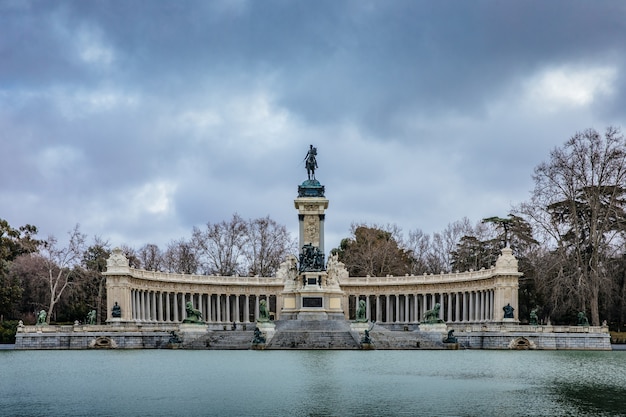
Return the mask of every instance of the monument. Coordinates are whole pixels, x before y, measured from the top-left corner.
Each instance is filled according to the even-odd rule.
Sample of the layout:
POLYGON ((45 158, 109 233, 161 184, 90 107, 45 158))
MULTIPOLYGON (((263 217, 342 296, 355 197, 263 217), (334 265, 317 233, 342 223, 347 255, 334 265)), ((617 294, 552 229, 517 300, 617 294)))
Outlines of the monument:
MULTIPOLYGON (((339 287, 337 265, 333 264, 332 272, 327 270, 324 251, 324 229, 325 211, 328 207, 328 201, 325 197, 325 187, 315 178, 315 172, 318 167, 317 156, 317 148, 311 145, 304 159, 307 175, 307 179, 298 186, 298 196, 293 203, 298 211, 299 231, 299 244, 300 252, 298 263, 297 272, 283 274, 286 276, 285 287, 282 293, 283 303, 280 316, 285 319, 316 320, 324 320, 329 319, 344 320, 345 316, 342 304, 344 294, 339 287)), ((284 268, 293 266, 292 263, 284 268)))

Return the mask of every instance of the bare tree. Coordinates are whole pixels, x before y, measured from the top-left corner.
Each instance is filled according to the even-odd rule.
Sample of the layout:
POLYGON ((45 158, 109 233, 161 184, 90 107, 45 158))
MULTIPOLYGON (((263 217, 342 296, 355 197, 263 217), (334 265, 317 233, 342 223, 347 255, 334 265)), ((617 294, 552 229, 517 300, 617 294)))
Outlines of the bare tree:
POLYGON ((269 276, 273 276, 280 265, 286 258, 287 255, 297 253, 297 243, 295 239, 291 237, 284 225, 280 225, 268 217, 249 220, 247 224, 246 236, 243 253, 246 264, 246 268, 249 275, 269 276))
POLYGON ((78 223, 73 230, 69 234, 69 240, 66 247, 59 247, 56 237, 50 236, 43 243, 40 253, 46 264, 47 279, 49 288, 50 301, 46 320, 49 323, 55 307, 61 296, 70 283, 73 272, 73 268, 80 264, 81 259, 83 252, 86 236, 80 232, 78 223))
POLYGON ((453 254, 458 244, 463 236, 471 236, 475 234, 474 230, 468 218, 466 216, 462 219, 449 224, 443 232, 433 234, 431 249, 431 254, 430 267, 431 269, 436 265, 440 267, 439 272, 451 272, 453 265, 453 254))
POLYGON ((592 129, 577 133, 565 143, 563 147, 554 149, 550 154, 550 160, 539 165, 534 174, 535 188, 530 201, 521 207, 521 211, 535 226, 543 231, 544 243, 552 248, 550 255, 552 268, 545 278, 550 281, 551 299, 562 301, 569 299, 575 303, 580 311, 590 311, 592 324, 600 325, 599 309, 601 293, 606 293, 611 285, 611 278, 607 266, 608 259, 615 256, 615 250, 622 245, 626 216, 624 212, 626 189, 626 142, 618 129, 609 126, 603 136, 592 129))
POLYGON ((191 242, 184 239, 170 242, 163 256, 163 262, 165 267, 169 272, 176 273, 194 274, 197 273, 199 264, 194 246, 191 242))
POLYGON ((242 267, 244 246, 246 239, 246 223, 238 214, 234 214, 232 218, 229 222, 224 221, 213 224, 209 222, 204 230, 194 227, 192 237, 192 241, 198 255, 198 259, 203 273, 208 274, 217 274, 225 276, 240 274, 244 271, 242 267))
POLYGON ((163 267, 163 256, 161 251, 156 244, 145 244, 138 252, 138 258, 144 270, 158 271, 162 271, 163 267))
POLYGON ((409 232, 409 237, 406 244, 409 251, 410 251, 412 260, 410 274, 417 274, 433 272, 430 268, 431 240, 430 235, 426 234, 420 229, 416 229, 409 232))

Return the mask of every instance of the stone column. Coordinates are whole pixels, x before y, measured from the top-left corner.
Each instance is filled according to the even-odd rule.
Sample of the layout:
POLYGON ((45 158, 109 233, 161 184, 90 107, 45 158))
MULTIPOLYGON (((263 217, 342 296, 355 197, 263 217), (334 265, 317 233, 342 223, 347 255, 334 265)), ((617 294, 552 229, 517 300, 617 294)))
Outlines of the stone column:
POLYGON ((370 295, 367 295, 366 298, 366 316, 367 320, 371 320, 371 304, 370 295))
POLYGON ((405 302, 404 309, 404 322, 408 323, 409 321, 410 323, 410 300, 407 294, 405 294, 404 297, 404 304, 405 302))
POLYGON ((241 322, 240 317, 240 295, 236 293, 235 298, 236 302, 235 307, 235 315, 236 317, 235 322, 241 322))
POLYGON ((250 322, 249 313, 249 295, 247 294, 243 297, 245 298, 244 313, 244 321, 245 323, 249 323, 250 322))
POLYGON ((157 316, 157 303, 156 292, 152 290, 151 295, 151 321, 156 322, 154 321, 158 321, 157 316))
POLYGON ((395 294, 394 296, 395 304, 395 318, 394 322, 399 322, 401 321, 400 312, 400 296, 399 294, 395 294))
POLYGON ((390 307, 390 296, 388 293, 386 296, 386 314, 385 321, 386 323, 390 323, 391 322, 390 318, 390 314, 391 310, 390 307))
POLYGON ((259 296, 258 294, 254 296, 254 321, 256 322, 259 318, 259 296))
POLYGON ((219 293, 217 294, 216 295, 216 320, 218 323, 222 321, 222 314, 221 316, 222 305, 221 294, 219 293))
POLYGON ((376 321, 378 322, 382 321, 382 315, 380 303, 380 296, 378 293, 376 296, 376 321))
POLYGON ((445 293, 440 293, 439 296, 440 302, 440 306, 439 319, 444 320, 445 304, 445 293))

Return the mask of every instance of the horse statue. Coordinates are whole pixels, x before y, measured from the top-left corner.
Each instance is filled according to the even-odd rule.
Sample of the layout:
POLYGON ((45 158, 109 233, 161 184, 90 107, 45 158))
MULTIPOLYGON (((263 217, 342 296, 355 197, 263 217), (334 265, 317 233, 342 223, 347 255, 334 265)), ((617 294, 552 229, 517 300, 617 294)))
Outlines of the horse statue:
POLYGON ((444 322, 439 318, 440 312, 440 307, 441 307, 440 303, 436 303, 433 309, 425 311, 424 319, 425 323, 431 324, 435 323, 439 323, 444 322))
POLYGON ((315 180, 315 170, 318 166, 316 161, 317 149, 310 144, 310 148, 305 158, 305 164, 307 171, 308 179, 311 180, 311 179, 315 180))
POLYGON ((190 300, 186 304, 186 308, 187 318, 183 319, 183 323, 202 323, 202 315, 201 311, 197 310, 198 309, 193 308, 193 304, 190 300))

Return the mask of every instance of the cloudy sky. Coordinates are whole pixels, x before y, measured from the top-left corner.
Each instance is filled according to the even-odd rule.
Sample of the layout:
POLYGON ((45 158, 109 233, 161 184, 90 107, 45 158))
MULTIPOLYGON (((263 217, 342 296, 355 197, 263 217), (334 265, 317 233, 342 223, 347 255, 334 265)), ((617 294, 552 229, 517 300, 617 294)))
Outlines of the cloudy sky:
POLYGON ((335 248, 354 222, 394 223, 405 231, 441 232, 450 223, 467 217, 473 222, 494 215, 505 216, 515 204, 529 199, 533 169, 577 131, 614 125, 626 130, 626 1, 508 1, 269 1, 56 1, 0 0, 0 216, 16 227, 28 223, 38 226, 42 238, 50 234, 62 239, 77 222, 84 233, 108 239, 112 245, 128 244, 137 248, 149 242, 164 247, 172 240, 190 236, 193 226, 230 219, 235 212, 247 219, 269 216, 297 235, 297 213, 292 202, 307 174, 302 161, 311 143, 319 149, 317 178, 325 187, 329 205, 326 220, 326 249, 335 248))

